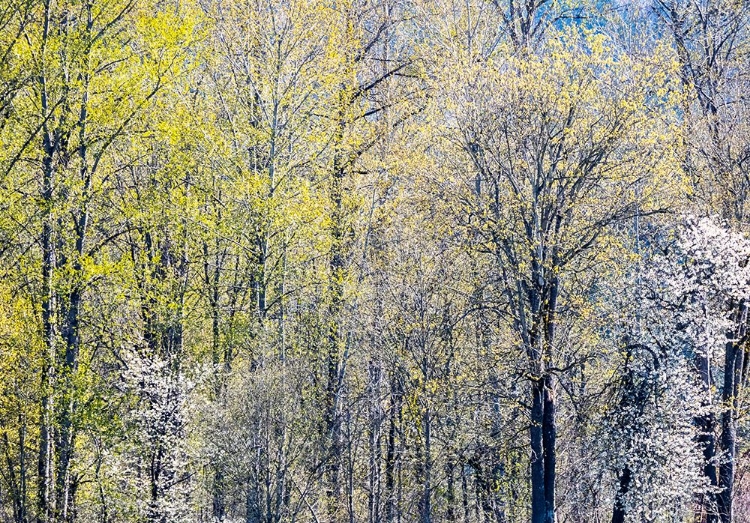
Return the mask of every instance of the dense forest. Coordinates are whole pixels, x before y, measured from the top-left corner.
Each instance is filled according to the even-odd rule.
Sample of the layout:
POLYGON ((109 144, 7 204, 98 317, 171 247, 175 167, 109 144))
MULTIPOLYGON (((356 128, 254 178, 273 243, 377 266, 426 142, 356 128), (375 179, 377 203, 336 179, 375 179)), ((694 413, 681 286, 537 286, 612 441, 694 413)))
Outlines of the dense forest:
POLYGON ((0 521, 11 523, 436 523, 750 522, 750 49, 750 2, 740 0, 0 0, 0 521))

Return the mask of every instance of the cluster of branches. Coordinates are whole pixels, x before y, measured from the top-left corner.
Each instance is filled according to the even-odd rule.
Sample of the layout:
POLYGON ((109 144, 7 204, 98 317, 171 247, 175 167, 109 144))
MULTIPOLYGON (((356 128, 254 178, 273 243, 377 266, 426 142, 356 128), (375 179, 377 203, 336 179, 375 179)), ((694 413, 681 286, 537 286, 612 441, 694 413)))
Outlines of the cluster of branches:
POLYGON ((7 0, 0 4, 0 520, 17 523, 343 522, 742 522, 750 512, 747 404, 750 286, 748 222, 750 176, 750 7, 745 0, 660 0, 622 3, 494 0, 7 0))

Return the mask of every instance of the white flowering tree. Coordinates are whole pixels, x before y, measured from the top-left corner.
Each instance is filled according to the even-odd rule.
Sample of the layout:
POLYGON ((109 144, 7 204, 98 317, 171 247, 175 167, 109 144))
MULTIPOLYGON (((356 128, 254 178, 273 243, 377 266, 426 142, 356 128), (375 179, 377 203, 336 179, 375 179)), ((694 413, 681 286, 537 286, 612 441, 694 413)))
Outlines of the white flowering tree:
POLYGON ((612 442, 619 442, 615 455, 618 483, 612 521, 640 520, 653 521, 677 520, 687 515, 692 499, 699 494, 701 510, 709 521, 730 521, 737 450, 737 420, 742 390, 746 380, 746 344, 747 302, 750 297, 750 241, 722 226, 712 219, 687 217, 674 233, 663 230, 654 231, 647 242, 648 251, 628 298, 635 308, 630 311, 632 320, 623 328, 624 356, 616 411, 609 417, 612 442))
POLYGON ((147 522, 160 523, 187 521, 189 479, 186 425, 187 397, 187 381, 174 359, 157 353, 138 350, 131 350, 126 355, 126 367, 123 377, 127 392, 133 399, 133 407, 125 418, 130 428, 134 474, 134 488, 140 493, 136 509, 147 522))

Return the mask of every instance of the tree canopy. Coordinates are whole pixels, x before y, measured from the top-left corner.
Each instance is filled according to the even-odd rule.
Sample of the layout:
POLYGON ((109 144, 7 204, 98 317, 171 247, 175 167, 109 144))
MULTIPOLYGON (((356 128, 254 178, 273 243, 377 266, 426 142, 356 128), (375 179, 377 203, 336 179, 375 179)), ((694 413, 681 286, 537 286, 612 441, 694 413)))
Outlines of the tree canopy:
POLYGON ((538 0, 5 0, 0 3, 0 521, 18 523, 375 523, 750 522, 748 382, 750 371, 750 7, 746 0, 644 0, 639 2, 538 0))

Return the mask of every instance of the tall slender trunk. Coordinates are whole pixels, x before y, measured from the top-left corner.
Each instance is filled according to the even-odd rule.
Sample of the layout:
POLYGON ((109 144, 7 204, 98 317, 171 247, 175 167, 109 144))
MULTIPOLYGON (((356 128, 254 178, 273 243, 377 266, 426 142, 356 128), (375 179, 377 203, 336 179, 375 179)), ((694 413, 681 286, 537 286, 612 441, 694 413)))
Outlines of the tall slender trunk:
POLYGON ((340 371, 341 337, 339 332, 340 326, 340 316, 342 308, 342 285, 339 280, 343 277, 343 272, 340 253, 335 253, 331 264, 333 280, 331 284, 332 290, 330 309, 331 318, 329 322, 327 366, 326 403, 326 427, 329 446, 329 456, 327 492, 329 507, 329 515, 332 521, 336 521, 336 514, 340 508, 342 490, 340 482, 340 476, 342 456, 342 443, 340 405, 340 371))
POLYGON ((532 384, 531 442, 532 452, 532 523, 554 523, 556 510, 555 501, 556 475, 556 438, 557 434, 556 417, 555 383, 554 376, 546 370, 546 362, 551 360, 555 339, 556 306, 559 289, 559 282, 557 278, 552 278, 548 285, 543 285, 537 294, 532 292, 532 311, 536 311, 535 327, 529 338, 532 342, 532 354, 537 375, 532 384))
POLYGON ((52 463, 53 459, 51 435, 54 404, 52 393, 55 374, 54 365, 56 358, 56 337, 55 326, 56 298, 53 282, 53 276, 57 261, 53 229, 54 222, 53 199, 55 184, 54 158, 58 141, 49 126, 50 112, 45 64, 44 63, 50 26, 50 0, 44 2, 44 17, 42 41, 42 72, 39 78, 41 97, 41 116, 44 121, 42 128, 42 187, 41 194, 44 205, 41 241, 42 245, 42 275, 43 293, 41 302, 42 310, 43 335, 45 347, 45 352, 42 364, 40 389, 41 389, 40 436, 38 465, 38 512, 37 516, 40 523, 47 523, 52 518, 52 463))
MULTIPOLYGON (((52 394, 55 373, 54 364, 56 357, 56 336, 54 324, 54 318, 56 306, 56 298, 52 283, 53 273, 56 263, 56 256, 53 238, 51 212, 46 209, 42 234, 42 248, 43 252, 42 269, 43 288, 42 309, 43 334, 45 346, 45 352, 42 364, 40 389, 41 395, 40 436, 38 470, 38 499, 40 523, 44 523, 50 520, 52 507, 51 505, 52 463, 53 458, 51 437, 54 402, 52 394)), ((53 181, 52 169, 45 159, 43 197, 48 208, 51 204, 53 181)))
POLYGON ((431 517, 432 479, 431 432, 431 410, 429 406, 426 406, 423 413, 422 426, 424 442, 423 453, 423 461, 421 465, 422 487, 422 492, 419 504, 420 523, 431 523, 431 517))
MULTIPOLYGON (((343 506, 341 482, 342 444, 340 402, 342 362, 341 357, 343 340, 341 320, 343 309, 345 269, 344 256, 343 189, 345 173, 345 162, 342 151, 337 151, 334 158, 331 182, 331 236, 332 242, 329 267, 329 285, 328 336, 326 399, 326 427, 329 444, 329 453, 327 487, 328 516, 331 522, 338 521, 343 506)), ((345 104, 345 96, 342 91, 339 102, 341 106, 337 133, 335 141, 338 147, 342 147, 345 127, 343 111, 345 104)))
POLYGON ((555 523, 555 518, 556 454, 556 437, 557 433, 556 418, 556 409, 554 391, 554 379, 552 375, 548 374, 544 377, 543 396, 543 419, 542 434, 544 453, 544 483, 545 505, 545 523, 555 523))
MULTIPOLYGON (((705 523, 717 523, 720 519, 716 512, 718 480, 716 461, 716 447, 715 434, 717 426, 717 421, 712 411, 697 417, 694 422, 699 431, 697 442, 702 450, 704 462, 703 473, 712 489, 703 494, 701 508, 707 511, 705 523)), ((712 385, 709 359, 704 355, 698 354, 696 358, 696 366, 699 372, 702 390, 708 401, 712 390, 712 385)))
POLYGON ((25 416, 19 416, 21 423, 18 431, 19 443, 19 490, 18 497, 19 501, 18 512, 18 519, 19 523, 27 523, 28 502, 27 495, 27 479, 26 450, 26 432, 27 428, 25 416))
POLYGON ((456 521, 456 511, 455 472, 456 465, 455 458, 451 449, 451 454, 448 458, 445 465, 445 471, 447 486, 445 493, 445 498, 447 506, 446 511, 445 520, 451 522, 456 521))
MULTIPOLYGON (((556 440, 557 436, 556 413, 555 379, 553 374, 547 373, 544 378, 543 419, 543 433, 545 488, 545 523, 555 523, 556 517, 556 440)), ((545 357, 551 361, 555 343, 556 325, 557 302, 559 291, 559 280, 555 275, 551 280, 546 296, 546 305, 544 325, 545 340, 544 347, 545 357)), ((554 265, 557 266, 557 260, 553 257, 554 265)))
POLYGON ((725 363, 723 399, 725 406, 721 416, 722 431, 721 436, 721 446, 725 455, 719 469, 719 484, 720 492, 717 499, 719 516, 722 523, 732 523, 734 518, 733 511, 733 500, 736 442, 736 425, 734 417, 735 397, 734 399, 735 381, 734 369, 738 351, 733 342, 728 342, 725 351, 725 363))
POLYGON ((530 434, 531 444, 531 474, 532 504, 532 523, 545 523, 546 504, 545 487, 545 469, 543 443, 544 405, 544 380, 539 378, 531 382, 532 401, 530 434))
POLYGON ((400 426, 399 422, 401 407, 401 395, 400 386, 397 378, 394 378, 391 385, 391 399, 388 434, 386 442, 385 471, 385 522, 392 523, 395 521, 397 512, 399 508, 397 501, 396 481, 397 479, 397 469, 399 461, 399 453, 397 447, 397 433, 400 426))
MULTIPOLYGON (((210 265, 211 254, 209 251, 208 242, 203 242, 203 252, 204 256, 203 275, 208 292, 208 301, 211 313, 211 357, 215 372, 214 399, 222 407, 224 403, 225 379, 225 368, 226 362, 222 362, 223 354, 221 343, 220 277, 223 257, 220 252, 220 243, 217 237, 214 246, 216 251, 213 255, 214 267, 210 265)), ((212 514, 215 520, 222 522, 226 514, 224 469, 222 461, 216 461, 211 464, 212 474, 211 482, 212 514)), ((220 224, 222 220, 221 210, 217 205, 216 214, 220 224)))
POLYGON ((380 523, 381 489, 381 464, 382 456, 381 435, 382 413, 380 401, 380 395, 382 368, 379 362, 369 362, 370 391, 369 456, 369 471, 368 484, 369 488, 368 499, 369 523, 380 523))
POLYGON ((725 354, 724 385, 722 395, 724 407, 721 418, 722 431, 721 438, 721 447, 725 456, 719 468, 719 486, 720 490, 717 500, 719 516, 722 523, 732 523, 734 519, 734 484, 736 465, 737 426, 736 421, 739 404, 739 396, 742 385, 742 372, 744 364, 746 326, 748 311, 747 303, 741 302, 738 307, 736 332, 728 334, 729 339, 726 344, 725 354))
MULTIPOLYGON (((81 292, 78 287, 79 283, 75 282, 73 291, 68 294, 65 307, 66 311, 62 332, 62 337, 64 341, 64 353, 59 365, 60 371, 57 386, 61 394, 58 409, 57 424, 58 436, 56 440, 57 468, 55 475, 56 483, 55 495, 57 506, 57 520, 62 521, 68 521, 72 520, 71 508, 72 504, 71 493, 72 495, 70 468, 72 460, 75 441, 75 432, 73 424, 75 405, 74 377, 77 367, 79 348, 79 318, 81 302, 81 292)), ((74 269, 80 271, 80 266, 76 261, 74 269)))

